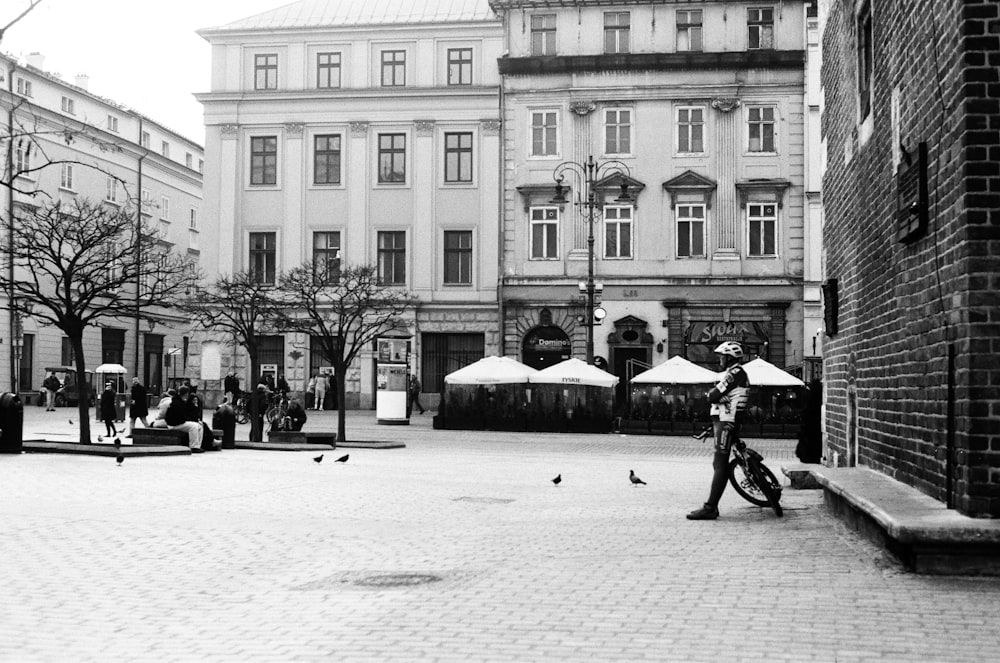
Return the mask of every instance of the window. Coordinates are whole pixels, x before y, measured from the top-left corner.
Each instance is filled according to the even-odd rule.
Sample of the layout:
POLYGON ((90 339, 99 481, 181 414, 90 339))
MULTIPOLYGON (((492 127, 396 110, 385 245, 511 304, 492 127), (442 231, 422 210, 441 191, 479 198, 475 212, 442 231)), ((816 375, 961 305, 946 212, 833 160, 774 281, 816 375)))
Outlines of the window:
POLYGON ((557 155, 557 111, 532 111, 531 116, 531 156, 552 156, 557 155))
POLYGON ((630 49, 630 12, 604 12, 604 52, 608 54, 624 53, 628 53, 630 49))
POLYGON ((161 196, 160 211, 159 218, 164 221, 170 221, 170 199, 166 196, 161 196))
POLYGON ((341 258, 340 249, 340 232, 325 231, 313 233, 313 264, 314 274, 321 279, 323 283, 328 284, 336 283, 339 278, 340 262, 341 258))
POLYGON ((314 140, 314 184, 320 185, 331 184, 341 184, 341 137, 338 133, 329 135, 315 135, 314 140))
POLYGON ((168 142, 162 140, 161 145, 161 155, 167 158, 171 157, 170 156, 170 146, 168 142))
POLYGON ((378 275, 380 283, 387 285, 402 285, 406 283, 405 274, 406 251, 405 246, 405 231, 378 232, 378 275))
POLYGON ((775 108, 766 106, 748 106, 748 124, 749 140, 748 151, 753 152, 775 152, 775 108))
POLYGON ((679 107, 677 116, 678 120, 677 129, 678 140, 677 151, 681 153, 704 153, 704 109, 700 107, 679 107))
POLYGON ((631 154, 631 111, 619 109, 605 110, 605 154, 631 154))
POLYGON ((676 14, 677 34, 677 52, 693 52, 702 51, 702 10, 678 10, 676 14))
POLYGON ((142 188, 140 195, 140 207, 142 214, 148 215, 149 214, 148 210, 152 207, 152 202, 151 191, 146 188, 142 188))
POLYGON ((27 97, 32 97, 32 82, 26 79, 22 78, 17 78, 17 94, 27 97))
POLYGON ((686 258, 695 257, 705 257, 705 205, 701 204, 676 205, 677 241, 677 256, 686 258))
POLYGON ((185 166, 189 169, 193 167, 193 155, 189 153, 185 153, 185 166))
POLYGON ((445 182, 454 183, 472 182, 472 147, 473 133, 445 133, 445 182))
POLYGON ((324 89, 337 88, 341 87, 341 52, 317 53, 317 88, 324 89))
POLYGON ((606 206, 604 210, 605 236, 605 258, 614 259, 632 259, 632 207, 626 206, 606 206))
POLYGON ((117 196, 118 182, 114 177, 110 175, 106 177, 106 196, 105 201, 110 202, 117 202, 117 196))
POLYGON ((556 51, 556 14, 537 14, 531 16, 530 25, 531 49, 531 56, 537 56, 554 55, 556 51))
POLYGON ((277 136, 272 136, 251 137, 251 185, 277 185, 277 136))
POLYGON ((143 131, 141 134, 140 142, 142 147, 149 148, 151 143, 151 137, 149 132, 143 131))
POLYGON ((249 271, 256 282, 270 285, 275 283, 276 261, 276 234, 272 232, 262 232, 258 233, 250 233, 249 240, 250 249, 249 258, 249 271))
POLYGON ((462 334, 422 333, 420 345, 421 351, 421 380, 424 392, 435 393, 443 390, 445 376, 482 358, 485 354, 485 334, 462 334))
POLYGON ((75 356, 72 344, 69 338, 63 337, 61 340, 61 365, 66 366, 75 366, 75 356))
POLYGON ((258 54, 254 56, 254 90, 276 90, 278 86, 278 54, 258 54))
POLYGON ((448 65, 448 85, 472 85, 472 48, 459 48, 457 49, 448 49, 447 53, 448 65))
POLYGON ((381 86, 405 86, 406 52, 402 50, 381 51, 381 86))
POLYGON ((63 112, 70 114, 75 114, 75 103, 73 99, 64 96, 61 99, 61 108, 63 112))
POLYGON ((73 164, 67 163, 61 164, 60 185, 61 188, 69 190, 73 190, 74 179, 73 164))
POLYGON ((198 230, 198 218, 197 220, 198 213, 197 209, 191 208, 189 211, 189 229, 194 230, 198 230))
POLYGON ((752 7, 748 9, 748 48, 752 50, 761 49, 771 49, 774 47, 773 42, 773 8, 769 7, 752 7))
POLYGON ((405 176, 406 138, 405 134, 379 134, 379 162, 378 183, 405 183, 405 176))
POLYGON ((748 250, 748 256, 776 256, 777 205, 772 203, 763 204, 757 203, 752 203, 747 205, 748 213, 748 229, 749 233, 748 250))
POLYGON ((107 129, 112 132, 117 133, 119 132, 119 119, 115 116, 109 114, 107 117, 107 129))
POLYGON ((472 231, 444 231, 444 284, 468 285, 472 283, 472 231))
POLYGON ((558 207, 531 207, 530 212, 530 226, 531 238, 530 243, 531 259, 546 260, 558 258, 558 249, 557 244, 559 211, 558 207))
POLYGON ((30 169, 30 155, 32 143, 29 141, 19 140, 15 152, 15 172, 21 174, 27 173, 30 169))
POLYGON ((273 364, 282 367, 285 360, 284 337, 279 335, 256 336, 258 352, 258 358, 259 364, 273 364))
POLYGON ((858 83, 859 117, 861 121, 865 120, 871 113, 873 68, 873 52, 871 2, 865 1, 857 17, 857 43, 858 56, 857 71, 858 83))

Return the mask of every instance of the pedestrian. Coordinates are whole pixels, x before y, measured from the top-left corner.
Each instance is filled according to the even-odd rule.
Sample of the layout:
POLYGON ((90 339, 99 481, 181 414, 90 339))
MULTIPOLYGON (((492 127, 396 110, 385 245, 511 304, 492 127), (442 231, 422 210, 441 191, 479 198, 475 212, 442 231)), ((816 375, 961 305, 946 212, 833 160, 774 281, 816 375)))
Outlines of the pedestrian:
POLYGON ((314 409, 318 411, 323 410, 325 397, 328 386, 327 378, 325 372, 317 376, 315 387, 315 405, 314 409))
POLYGON ((133 377, 130 392, 129 419, 129 430, 126 437, 131 437, 134 429, 136 420, 140 420, 146 428, 151 427, 147 420, 148 410, 148 393, 144 385, 142 385, 138 377, 133 377))
POLYGON ((157 412, 151 425, 152 428, 166 428, 166 414, 173 398, 177 393, 176 389, 170 388, 161 398, 157 405, 157 412))
POLYGON ((307 384, 305 398, 305 409, 312 409, 314 405, 315 401, 316 374, 312 374, 307 384))
POLYGON ((282 398, 287 398, 287 395, 290 390, 290 386, 284 376, 283 373, 279 373, 277 378, 276 387, 277 391, 280 393, 282 398))
POLYGON ((189 387, 184 384, 172 398, 165 414, 165 422, 170 429, 181 430, 187 433, 190 448, 193 453, 200 453, 203 436, 203 429, 201 423, 188 420, 190 408, 188 401, 189 387))
POLYGON ((104 423, 106 427, 106 433, 108 437, 115 437, 118 433, 115 426, 115 421, 117 417, 116 405, 115 401, 116 395, 112 382, 107 382, 105 389, 102 393, 100 400, 100 407, 101 419, 104 423))
POLYGON ((749 379, 741 364, 744 355, 742 347, 739 343, 728 341, 717 346, 714 351, 719 357, 720 366, 723 370, 722 378, 706 396, 711 404, 710 413, 713 424, 715 447, 713 458, 713 476, 711 484, 709 498, 701 508, 686 515, 688 520, 713 520, 719 517, 718 505, 727 484, 729 459, 732 446, 739 437, 740 427, 744 416, 749 388, 749 379))
POLYGON ((268 390, 268 391, 273 392, 276 390, 276 385, 274 375, 268 372, 264 375, 262 379, 268 390))
POLYGON ((224 380, 224 390, 230 403, 235 404, 240 394, 240 381, 233 371, 230 371, 224 380))
POLYGON ((252 430, 251 441, 260 442, 262 440, 265 418, 268 407, 269 392, 266 385, 262 382, 257 385, 256 391, 251 397, 251 412, 255 412, 256 424, 256 431, 252 430))
POLYGON ((419 408, 421 416, 425 411, 425 409, 419 401, 419 396, 421 392, 421 384, 415 373, 410 376, 408 389, 410 405, 410 410, 414 404, 419 408))
POLYGON ((56 393, 62 386, 58 378, 53 372, 49 372, 43 383, 43 386, 46 391, 46 411, 55 411, 55 399, 56 393))

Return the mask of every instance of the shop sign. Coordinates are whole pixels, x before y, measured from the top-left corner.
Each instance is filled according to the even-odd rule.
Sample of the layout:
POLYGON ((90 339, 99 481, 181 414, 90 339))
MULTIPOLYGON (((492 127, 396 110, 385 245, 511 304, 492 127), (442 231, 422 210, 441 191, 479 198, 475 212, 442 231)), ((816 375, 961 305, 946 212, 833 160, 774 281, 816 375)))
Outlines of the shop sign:
POLYGON ((525 351, 561 353, 568 351, 571 347, 571 342, 565 333, 558 327, 550 326, 552 327, 540 327, 533 330, 526 335, 524 339, 523 346, 525 351))
POLYGON ((728 341, 755 344, 765 342, 768 338, 760 323, 754 322, 692 322, 687 331, 687 343, 710 344, 728 341))

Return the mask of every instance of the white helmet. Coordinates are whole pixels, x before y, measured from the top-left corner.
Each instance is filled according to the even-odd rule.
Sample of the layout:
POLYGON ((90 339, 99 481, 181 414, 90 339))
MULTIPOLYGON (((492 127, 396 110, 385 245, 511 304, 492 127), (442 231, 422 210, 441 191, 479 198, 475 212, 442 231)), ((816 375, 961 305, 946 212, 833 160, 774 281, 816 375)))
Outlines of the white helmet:
POLYGON ((720 344, 714 349, 714 353, 733 357, 737 359, 742 359, 744 355, 743 349, 739 343, 728 341, 720 344))

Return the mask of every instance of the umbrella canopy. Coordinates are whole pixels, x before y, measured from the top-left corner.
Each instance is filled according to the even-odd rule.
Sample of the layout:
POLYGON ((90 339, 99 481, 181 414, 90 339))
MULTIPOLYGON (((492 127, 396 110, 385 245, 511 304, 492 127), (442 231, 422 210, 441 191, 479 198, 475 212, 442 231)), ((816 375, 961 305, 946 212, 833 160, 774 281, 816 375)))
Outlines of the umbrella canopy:
POLYGON ((783 370, 761 358, 757 358, 743 365, 743 368, 747 374, 751 386, 804 386, 804 382, 783 370))
POLYGON ((471 384, 494 384, 527 383, 529 376, 537 372, 536 370, 508 357, 489 356, 445 376, 445 383, 454 385, 471 384))
POLYGON ((678 355, 669 359, 665 362, 646 371, 632 378, 631 383, 648 384, 714 384, 719 380, 716 373, 691 362, 678 355))
POLYGON ((102 364, 95 369, 95 373, 101 373, 122 374, 126 373, 125 367, 120 364, 110 363, 102 364))
POLYGON ((620 381, 618 377, 576 358, 571 358, 536 372, 529 377, 529 382, 545 384, 576 384, 611 388, 620 381))

